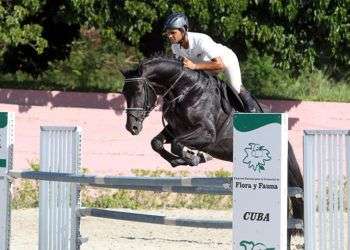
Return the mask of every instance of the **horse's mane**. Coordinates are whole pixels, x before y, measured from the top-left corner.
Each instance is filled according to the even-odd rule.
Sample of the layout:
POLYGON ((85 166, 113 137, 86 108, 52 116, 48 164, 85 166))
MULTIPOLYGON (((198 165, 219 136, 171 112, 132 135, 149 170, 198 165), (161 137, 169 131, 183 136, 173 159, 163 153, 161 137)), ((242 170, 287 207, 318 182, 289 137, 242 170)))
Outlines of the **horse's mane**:
MULTIPOLYGON (((142 66, 149 63, 154 62, 160 63, 165 62, 172 63, 174 64, 182 67, 182 62, 181 60, 176 58, 172 55, 165 54, 162 52, 159 52, 152 54, 150 57, 144 58, 141 60, 139 65, 142 66)), ((187 71, 189 75, 190 74, 196 76, 199 74, 205 75, 205 77, 209 79, 211 77, 204 71, 195 71, 189 70, 191 71, 187 71)), ((211 78, 211 81, 208 81, 205 83, 210 84, 219 84, 220 80, 218 78, 214 77, 215 78, 211 78)))
POLYGON ((180 60, 175 58, 171 55, 168 55, 162 52, 157 52, 153 54, 150 57, 144 58, 140 61, 140 65, 142 65, 155 61, 164 61, 176 63, 181 64, 181 62, 180 60))

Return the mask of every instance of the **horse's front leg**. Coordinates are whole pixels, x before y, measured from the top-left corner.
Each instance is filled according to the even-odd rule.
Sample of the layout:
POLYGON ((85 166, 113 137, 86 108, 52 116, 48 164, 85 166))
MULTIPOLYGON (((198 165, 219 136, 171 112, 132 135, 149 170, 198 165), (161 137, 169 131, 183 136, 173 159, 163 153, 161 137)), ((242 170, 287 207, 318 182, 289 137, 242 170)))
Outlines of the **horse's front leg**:
POLYGON ((181 160, 175 160, 173 163, 174 166, 177 162, 178 164, 176 165, 183 165, 185 164, 181 164, 181 161, 185 161, 187 164, 185 165, 195 166, 196 166, 201 163, 205 163, 213 158, 209 155, 203 152, 196 150, 191 150, 186 147, 181 143, 180 144, 177 140, 173 140, 171 143, 171 151, 172 153, 181 157, 181 160))
POLYGON ((172 130, 170 130, 169 126, 166 126, 157 136, 152 139, 151 143, 152 149, 158 153, 163 158, 169 162, 172 166, 173 167, 175 167, 179 165, 188 165, 188 164, 182 157, 178 157, 181 155, 175 155, 171 153, 164 148, 164 144, 168 143, 172 143, 173 139, 171 135, 167 132, 172 130))
POLYGON ((181 142, 182 144, 187 146, 191 148, 194 148, 198 150, 201 150, 214 143, 215 143, 216 139, 216 130, 213 124, 208 121, 205 121, 190 132, 179 136, 175 138, 175 141, 179 143, 181 142))

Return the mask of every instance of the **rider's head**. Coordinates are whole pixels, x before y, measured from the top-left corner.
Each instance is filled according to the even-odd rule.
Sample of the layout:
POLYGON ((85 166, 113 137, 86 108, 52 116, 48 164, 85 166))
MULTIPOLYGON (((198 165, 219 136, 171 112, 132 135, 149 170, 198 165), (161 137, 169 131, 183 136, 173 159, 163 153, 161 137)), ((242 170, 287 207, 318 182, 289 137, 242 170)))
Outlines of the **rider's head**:
POLYGON ((166 35, 171 43, 179 43, 185 37, 186 33, 188 30, 188 19, 185 14, 181 13, 172 13, 174 14, 169 15, 167 19, 164 24, 164 30, 166 33, 166 35))

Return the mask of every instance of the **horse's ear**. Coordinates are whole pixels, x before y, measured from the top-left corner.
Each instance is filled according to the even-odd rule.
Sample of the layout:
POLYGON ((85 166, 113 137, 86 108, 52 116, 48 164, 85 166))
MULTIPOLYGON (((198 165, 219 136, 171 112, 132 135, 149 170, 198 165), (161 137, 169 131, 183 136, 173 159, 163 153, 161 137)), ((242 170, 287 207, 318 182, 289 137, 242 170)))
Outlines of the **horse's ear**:
POLYGON ((126 78, 127 78, 128 72, 128 70, 120 70, 121 74, 126 78))
POLYGON ((122 74, 124 77, 125 78, 129 78, 138 77, 138 70, 136 69, 129 69, 127 70, 120 70, 122 74))

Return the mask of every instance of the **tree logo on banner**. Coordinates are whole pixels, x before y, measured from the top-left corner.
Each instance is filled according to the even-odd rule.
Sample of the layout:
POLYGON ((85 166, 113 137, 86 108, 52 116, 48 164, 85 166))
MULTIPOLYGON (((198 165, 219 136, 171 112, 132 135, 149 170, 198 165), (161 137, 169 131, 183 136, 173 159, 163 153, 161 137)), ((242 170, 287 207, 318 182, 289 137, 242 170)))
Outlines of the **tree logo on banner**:
POLYGON ((275 248, 268 248, 262 243, 255 243, 252 241, 245 241, 245 240, 240 242, 240 246, 244 247, 241 249, 248 250, 275 250, 275 248))
POLYGON ((265 169, 265 164, 266 162, 271 160, 271 155, 269 150, 265 148, 265 146, 255 143, 249 143, 247 147, 244 150, 246 155, 245 156, 242 162, 249 166, 248 167, 253 169, 254 171, 258 171, 260 172, 265 169))

